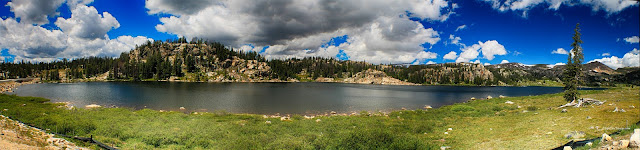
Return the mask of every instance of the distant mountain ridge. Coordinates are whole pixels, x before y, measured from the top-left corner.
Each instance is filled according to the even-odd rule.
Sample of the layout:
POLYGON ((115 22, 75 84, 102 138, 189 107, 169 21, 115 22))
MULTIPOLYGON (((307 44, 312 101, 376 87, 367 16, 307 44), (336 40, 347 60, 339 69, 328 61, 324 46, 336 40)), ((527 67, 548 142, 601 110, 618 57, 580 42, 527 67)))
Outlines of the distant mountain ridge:
MULTIPOLYGON (((78 81, 109 80, 147 80, 201 82, 332 82, 382 84, 398 84, 402 85, 417 84, 437 85, 442 84, 465 85, 527 85, 550 82, 559 83, 565 66, 541 64, 529 65, 518 63, 507 63, 491 65, 486 65, 470 63, 449 63, 422 65, 376 65, 364 62, 354 61, 344 61, 331 58, 317 58, 313 57, 300 59, 295 58, 282 60, 267 60, 256 52, 241 52, 230 49, 219 43, 199 40, 188 42, 182 38, 175 41, 159 41, 151 42, 138 46, 130 51, 121 54, 119 58, 98 58, 94 57, 58 62, 33 64, 29 63, 1 63, 0 68, 0 78, 31 77, 39 77, 46 80, 69 82, 78 81)), ((613 85, 617 83, 627 83, 640 84, 638 77, 640 73, 640 67, 619 68, 617 71, 597 61, 588 63, 583 65, 584 78, 585 84, 590 86, 613 85)))

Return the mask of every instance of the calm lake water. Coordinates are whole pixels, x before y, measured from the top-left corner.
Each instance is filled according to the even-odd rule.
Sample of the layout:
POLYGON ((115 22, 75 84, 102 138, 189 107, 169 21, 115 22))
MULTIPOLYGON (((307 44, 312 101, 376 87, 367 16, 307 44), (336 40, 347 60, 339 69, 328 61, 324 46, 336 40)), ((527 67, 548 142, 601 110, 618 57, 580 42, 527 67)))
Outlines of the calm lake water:
POLYGON ((164 110, 177 110, 181 107, 185 107, 188 111, 215 111, 222 110, 235 113, 278 114, 305 114, 324 113, 332 111, 346 112, 366 110, 371 111, 386 111, 404 108, 411 109, 420 109, 427 105, 438 107, 466 101, 472 97, 485 98, 489 95, 496 98, 500 95, 513 97, 518 96, 537 95, 562 92, 562 88, 558 87, 476 87, 454 86, 404 86, 353 84, 329 83, 190 83, 168 82, 87 82, 83 83, 60 83, 32 84, 20 86, 13 94, 21 96, 32 96, 48 98, 55 102, 70 102, 77 107, 83 107, 89 104, 98 104, 104 106, 110 106, 129 107, 138 109, 145 108, 164 110))

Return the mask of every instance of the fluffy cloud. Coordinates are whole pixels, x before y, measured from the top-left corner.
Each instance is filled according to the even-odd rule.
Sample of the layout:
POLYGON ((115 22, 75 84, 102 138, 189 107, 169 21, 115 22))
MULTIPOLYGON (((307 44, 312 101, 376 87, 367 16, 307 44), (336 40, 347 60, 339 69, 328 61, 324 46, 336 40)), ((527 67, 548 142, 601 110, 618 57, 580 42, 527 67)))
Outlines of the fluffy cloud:
POLYGON ((634 36, 630 37, 624 38, 625 41, 632 44, 637 43, 639 43, 640 42, 640 38, 637 36, 634 36))
POLYGON ((508 60, 502 60, 500 64, 510 63, 509 62, 508 60))
POLYGON ((66 19, 59 17, 55 23, 63 31, 68 34, 76 37, 88 39, 107 38, 106 33, 112 29, 118 28, 120 25, 118 21, 109 13, 104 11, 101 16, 93 6, 77 5, 77 7, 71 11, 72 13, 71 18, 66 19))
POLYGON ((481 46, 478 44, 474 44, 474 45, 464 48, 460 54, 460 55, 456 60, 456 62, 468 62, 473 59, 475 59, 477 58, 479 54, 478 49, 480 49, 481 46))
MULTIPOLYGON (((496 40, 490 40, 485 42, 478 41, 478 44, 475 44, 471 46, 464 47, 461 52, 459 57, 456 60, 456 62, 468 62, 473 59, 476 59, 479 55, 481 51, 483 56, 483 57, 488 60, 493 60, 495 57, 495 55, 505 55, 508 53, 507 52, 503 45, 499 44, 496 40)), ((480 60, 475 60, 478 61, 480 60)))
POLYGON ((0 49, 9 49, 10 54, 33 58, 42 56, 43 57, 51 57, 56 55, 60 52, 67 48, 67 37, 61 30, 48 30, 44 28, 25 23, 20 23, 11 18, 0 20, 0 49))
POLYGON ((560 54, 567 55, 570 53, 563 48, 559 48, 557 49, 552 51, 552 54, 560 54))
POLYGON ((32 24, 38 24, 40 25, 49 23, 48 17, 53 17, 58 15, 57 8, 63 4, 65 0, 15 0, 8 2, 6 6, 10 6, 10 11, 15 14, 16 18, 20 18, 21 23, 32 24))
POLYGON ((548 6, 548 9, 554 10, 558 10, 561 5, 570 6, 580 5, 584 5, 592 7, 592 11, 595 12, 602 10, 610 14, 617 13, 631 6, 636 6, 638 2, 627 0, 581 0, 577 1, 563 0, 509 0, 505 1, 499 0, 477 0, 479 1, 483 1, 491 4, 493 8, 497 10, 502 12, 509 11, 522 11, 524 18, 528 10, 539 5, 548 6))
POLYGON ((595 59, 588 62, 592 62, 597 61, 602 63, 614 69, 625 67, 636 67, 640 66, 640 59, 639 55, 640 51, 638 49, 634 48, 634 49, 628 52, 621 58, 615 56, 600 58, 602 59, 595 59))
POLYGON ((481 46, 481 50, 484 57, 485 58, 489 60, 493 60, 495 57, 495 55, 506 55, 507 53, 507 52, 503 45, 499 44, 497 41, 493 40, 489 40, 484 43, 480 42, 479 43, 481 46))
POLYGON ((461 25, 457 27, 455 31, 457 32, 458 31, 466 28, 466 25, 461 25))
POLYGON ((76 6, 81 5, 85 5, 89 4, 93 2, 93 0, 67 0, 67 4, 71 10, 75 9, 76 6))
POLYGON ((197 37, 219 41, 233 47, 240 47, 249 44, 259 47, 269 46, 264 53, 267 58, 281 58, 307 56, 325 56, 334 57, 341 48, 353 60, 364 60, 375 63, 406 63, 413 62, 419 52, 425 50, 421 45, 427 43, 433 45, 440 40, 438 32, 417 22, 409 20, 409 17, 416 17, 424 20, 435 21, 445 21, 452 12, 454 5, 442 0, 419 0, 397 1, 374 0, 336 1, 329 2, 321 0, 297 1, 288 0, 280 1, 273 1, 261 0, 257 1, 241 0, 215 0, 199 2, 187 2, 171 0, 149 0, 146 4, 149 14, 172 14, 172 16, 159 18, 162 23, 155 27, 159 31, 184 36, 188 38, 197 37), (335 36, 349 35, 346 44, 332 47, 320 47, 335 36))
POLYGON ((457 56, 457 53, 453 51, 450 52, 443 56, 443 59, 446 60, 455 60, 457 56))
POLYGON ((114 39, 107 38, 106 32, 119 26, 118 21, 108 13, 104 12, 103 15, 99 15, 95 8, 85 6, 81 1, 72 12, 72 17, 68 19, 58 18, 55 24, 59 26, 61 30, 50 30, 30 23, 18 22, 14 18, 0 19, 0 49, 7 49, 10 54, 15 56, 15 61, 34 61, 38 62, 43 61, 52 61, 61 58, 75 58, 91 56, 102 56, 113 57, 117 56, 122 52, 130 50, 136 46, 153 40, 142 36, 135 37, 129 36, 121 36, 114 39))
POLYGON ((461 38, 459 37, 455 37, 454 35, 450 34, 449 38, 452 44, 459 45, 464 47, 465 45, 462 43, 460 43, 461 38))

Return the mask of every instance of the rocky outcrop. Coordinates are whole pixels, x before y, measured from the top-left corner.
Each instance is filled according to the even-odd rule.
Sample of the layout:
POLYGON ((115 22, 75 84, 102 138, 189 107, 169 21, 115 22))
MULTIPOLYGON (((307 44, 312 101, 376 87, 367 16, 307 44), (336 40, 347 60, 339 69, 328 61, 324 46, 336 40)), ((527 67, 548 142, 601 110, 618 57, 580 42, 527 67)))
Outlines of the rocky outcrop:
POLYGON ((416 85, 416 84, 403 81, 402 81, 398 79, 387 76, 384 72, 377 70, 369 69, 364 71, 356 74, 349 78, 344 79, 343 83, 349 83, 370 84, 376 84, 395 85, 416 85))

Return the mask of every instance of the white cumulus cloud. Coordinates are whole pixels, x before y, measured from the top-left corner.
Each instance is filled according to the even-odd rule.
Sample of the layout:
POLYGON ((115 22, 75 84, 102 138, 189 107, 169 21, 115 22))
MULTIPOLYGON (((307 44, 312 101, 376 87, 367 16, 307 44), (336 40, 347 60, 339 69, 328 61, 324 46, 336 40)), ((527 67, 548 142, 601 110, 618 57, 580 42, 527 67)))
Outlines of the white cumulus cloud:
POLYGON ((507 53, 507 52, 503 45, 499 44, 497 41, 493 40, 490 40, 483 43, 481 42, 478 43, 481 45, 481 50, 484 57, 485 58, 488 60, 493 60, 495 57, 495 55, 506 55, 507 53))
POLYGON ((13 0, 5 5, 10 7, 10 11, 14 13, 16 18, 20 18, 21 23, 32 24, 36 24, 40 25, 49 23, 48 17, 53 17, 59 15, 59 12, 57 12, 57 8, 63 4, 65 0, 13 0))
POLYGON ((103 12, 102 16, 98 12, 93 6, 78 5, 75 9, 71 10, 72 13, 71 18, 67 19, 59 17, 55 23, 63 31, 67 34, 78 37, 87 39, 106 38, 106 33, 112 29, 120 27, 119 23, 109 12, 103 12))
POLYGON ((471 46, 464 47, 461 52, 459 57, 456 60, 456 62, 468 62, 473 59, 476 59, 479 55, 481 51, 483 56, 483 57, 488 60, 493 60, 495 57, 495 55, 506 55, 507 53, 505 47, 494 40, 490 40, 484 42, 478 41, 478 44, 475 44, 471 46))
POLYGON ((567 55, 570 53, 563 48, 559 48, 557 49, 552 51, 551 53, 554 54, 560 54, 567 55))
POLYGON ((600 59, 595 59, 588 62, 591 62, 598 61, 614 69, 625 67, 636 67, 640 66, 640 59, 639 55, 640 51, 638 49, 634 48, 634 49, 628 52, 621 58, 614 56, 608 57, 604 57, 600 59))
POLYGON ((460 37, 457 37, 451 34, 449 35, 449 39, 451 42, 451 44, 459 45, 464 47, 465 45, 462 43, 460 43, 461 39, 460 37))
POLYGON ((474 45, 464 48, 463 47, 461 54, 460 52, 460 56, 456 59, 456 62, 468 62, 473 59, 476 59, 480 53, 477 51, 482 47, 478 44, 474 44, 474 45))
POLYGON ((136 45, 140 45, 148 41, 153 41, 153 39, 141 36, 134 37, 130 36, 120 36, 114 39, 109 39, 106 33, 110 30, 119 26, 117 20, 106 11, 102 15, 98 14, 95 8, 82 5, 86 2, 78 2, 72 13, 71 18, 65 19, 59 17, 55 24, 59 26, 61 30, 51 29, 47 29, 39 26, 24 22, 19 22, 12 18, 0 19, 0 49, 8 49, 9 54, 15 55, 15 61, 24 61, 46 62, 56 60, 60 58, 77 58, 91 56, 97 56, 116 57, 121 53, 133 49, 136 45))
POLYGON ((639 43, 640 42, 640 38, 637 36, 634 36, 630 37, 624 38, 625 41, 632 44, 637 43, 639 43))
POLYGON ((455 60, 457 57, 457 53, 453 51, 450 52, 443 56, 443 59, 446 60, 455 60))

